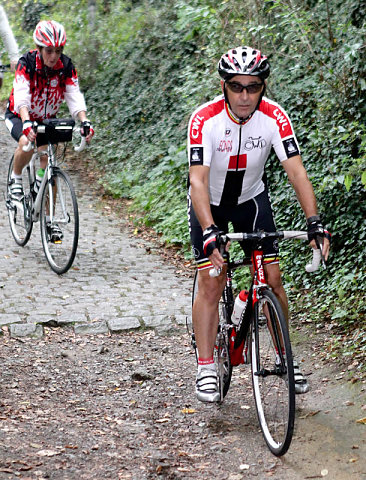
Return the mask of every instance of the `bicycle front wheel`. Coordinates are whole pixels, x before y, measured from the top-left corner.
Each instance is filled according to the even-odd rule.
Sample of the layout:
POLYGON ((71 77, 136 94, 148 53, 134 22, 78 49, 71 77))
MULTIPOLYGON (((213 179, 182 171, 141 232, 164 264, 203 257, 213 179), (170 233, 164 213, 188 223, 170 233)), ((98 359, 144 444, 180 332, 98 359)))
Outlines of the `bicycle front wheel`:
POLYGON ((6 205, 7 207, 8 215, 11 232, 16 243, 20 246, 25 246, 29 241, 32 231, 33 226, 32 215, 33 198, 32 197, 30 182, 30 167, 29 165, 24 168, 22 174, 22 180, 24 195, 22 200, 18 201, 12 199, 10 195, 10 191, 11 175, 13 170, 14 158, 13 156, 9 165, 7 180, 6 205))
POLYGON ((66 173, 56 168, 52 177, 47 183, 42 193, 42 197, 40 219, 41 235, 44 252, 47 260, 52 270, 58 274, 62 274, 68 271, 74 260, 77 251, 79 232, 79 220, 77 200, 73 186, 69 177, 66 173))
POLYGON ((232 367, 229 350, 229 334, 231 326, 230 317, 230 312, 232 311, 233 295, 231 288, 226 286, 223 292, 219 305, 219 321, 218 332, 215 345, 217 369, 218 373, 220 394, 221 401, 225 398, 230 386, 232 374, 232 367))
POLYGON ((280 304, 273 292, 268 289, 258 292, 259 299, 255 306, 254 319, 252 326, 252 345, 251 352, 253 388, 258 418, 265 440, 273 455, 280 456, 286 453, 290 445, 293 433, 295 414, 295 392, 292 353, 288 330, 283 312, 280 304))

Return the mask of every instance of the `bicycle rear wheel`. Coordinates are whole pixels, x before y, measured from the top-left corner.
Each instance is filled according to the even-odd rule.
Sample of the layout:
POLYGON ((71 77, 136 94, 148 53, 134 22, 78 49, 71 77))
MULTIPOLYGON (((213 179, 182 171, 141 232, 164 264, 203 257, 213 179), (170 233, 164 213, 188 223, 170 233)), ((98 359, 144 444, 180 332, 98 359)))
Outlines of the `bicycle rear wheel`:
POLYGON ((29 240, 31 235, 33 226, 32 215, 32 211, 33 201, 30 184, 30 167, 29 165, 24 168, 22 174, 22 179, 24 194, 22 201, 16 201, 10 198, 10 190, 9 190, 14 161, 14 155, 10 162, 7 178, 6 204, 11 232, 16 243, 20 246, 25 246, 29 240))
POLYGON ((74 260, 77 251, 79 232, 79 220, 77 200, 70 178, 66 173, 58 169, 54 169, 54 173, 51 179, 46 185, 42 193, 40 221, 42 243, 46 258, 52 270, 58 274, 62 274, 68 271, 74 260))
POLYGON ((293 433, 295 414, 295 392, 292 353, 288 331, 284 315, 278 300, 270 289, 264 289, 259 294, 259 302, 255 305, 254 318, 252 326, 252 345, 251 352, 253 388, 258 418, 265 440, 273 455, 280 456, 286 453, 290 445, 293 433))
POLYGON ((228 330, 225 327, 226 323, 222 322, 220 317, 219 327, 219 331, 216 338, 215 348, 215 352, 214 356, 218 375, 220 396, 220 400, 223 401, 229 389, 231 381, 232 371, 232 367, 230 359, 229 348, 228 330))

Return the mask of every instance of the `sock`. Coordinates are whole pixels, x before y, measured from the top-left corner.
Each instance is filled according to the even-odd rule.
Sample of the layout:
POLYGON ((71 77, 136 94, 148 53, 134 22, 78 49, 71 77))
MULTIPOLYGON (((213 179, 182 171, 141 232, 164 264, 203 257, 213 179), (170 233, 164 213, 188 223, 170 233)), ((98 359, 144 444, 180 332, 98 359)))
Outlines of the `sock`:
POLYGON ((200 372, 202 368, 209 369, 216 371, 216 367, 214 361, 213 356, 205 359, 200 357, 198 359, 198 373, 200 372))
POLYGON ((16 183, 22 183, 22 175, 18 175, 14 173, 14 170, 11 174, 11 179, 14 179, 16 183))

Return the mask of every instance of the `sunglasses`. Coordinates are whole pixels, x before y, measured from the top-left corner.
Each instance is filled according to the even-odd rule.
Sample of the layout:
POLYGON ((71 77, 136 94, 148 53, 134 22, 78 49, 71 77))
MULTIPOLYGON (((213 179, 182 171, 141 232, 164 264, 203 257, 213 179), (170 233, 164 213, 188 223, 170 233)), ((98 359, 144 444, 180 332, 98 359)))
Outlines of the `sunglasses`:
POLYGON ((230 90, 234 93, 241 93, 245 90, 246 90, 248 94, 252 94, 257 93, 262 89, 263 83, 255 83, 247 85, 242 85, 241 83, 237 82, 226 82, 226 84, 230 90))

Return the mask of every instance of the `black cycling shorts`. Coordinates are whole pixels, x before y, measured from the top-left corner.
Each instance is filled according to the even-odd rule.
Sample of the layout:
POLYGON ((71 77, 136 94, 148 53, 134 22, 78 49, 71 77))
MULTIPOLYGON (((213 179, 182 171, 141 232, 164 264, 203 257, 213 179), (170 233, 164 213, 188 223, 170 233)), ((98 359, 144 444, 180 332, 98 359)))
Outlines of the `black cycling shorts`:
MULTIPOLYGON (((5 122, 6 126, 10 132, 12 137, 18 142, 20 138, 23 134, 23 123, 20 117, 12 112, 8 108, 5 113, 5 122)), ((48 140, 46 134, 38 133, 37 136, 37 146, 48 145, 48 140)))
MULTIPOLYGON (((230 221, 235 232, 240 232, 251 233, 258 230, 271 231, 276 231, 274 219, 270 201, 267 190, 266 190, 254 198, 239 205, 227 206, 215 206, 211 205, 211 211, 213 216, 214 222, 220 230, 227 233, 230 221)), ((211 263, 207 257, 203 254, 203 232, 193 209, 190 197, 188 194, 188 217, 190 234, 193 254, 197 264, 197 269, 211 268, 211 263)), ((264 263, 278 263, 278 257, 279 251, 277 239, 264 239, 263 244, 263 249, 265 258, 264 263)), ((252 248, 251 242, 241 242, 241 246, 246 256, 250 256, 252 248)))

